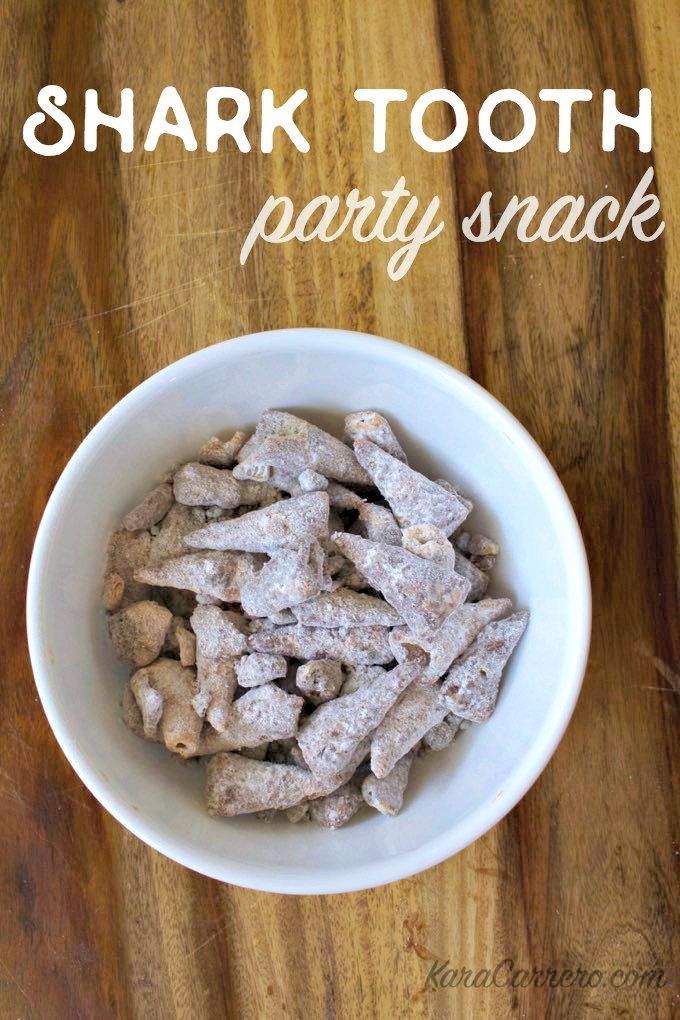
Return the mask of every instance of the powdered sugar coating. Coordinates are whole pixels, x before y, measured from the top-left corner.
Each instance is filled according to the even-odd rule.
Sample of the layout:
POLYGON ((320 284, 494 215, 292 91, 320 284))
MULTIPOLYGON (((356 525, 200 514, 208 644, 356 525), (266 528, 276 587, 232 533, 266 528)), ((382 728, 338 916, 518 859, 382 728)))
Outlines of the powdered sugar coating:
POLYGON ((412 682, 423 666, 422 660, 410 660, 361 687, 354 693, 319 706, 301 726, 298 736, 298 744, 309 767, 315 775, 321 777, 338 772, 347 764, 360 742, 376 728, 399 696, 412 682))
POLYGON ((174 500, 172 487, 167 483, 161 483, 149 492, 146 497, 125 516, 122 523, 124 528, 131 531, 148 529, 162 520, 173 504, 174 500))
POLYGON ((414 747, 429 730, 443 720, 452 709, 441 703, 438 687, 413 684, 404 695, 389 711, 374 731, 371 746, 371 770, 376 777, 383 778, 388 775, 399 760, 414 747))
POLYGON ((238 682, 241 687, 250 688, 265 684, 277 679, 285 678, 287 673, 287 661, 283 656, 255 652, 242 655, 235 665, 238 682))
POLYGON ((402 806, 404 794, 407 786, 413 760, 413 755, 409 753, 404 756, 392 769, 388 775, 380 779, 371 773, 364 778, 361 787, 362 796, 366 803, 383 814, 394 816, 399 812, 402 806))
POLYGON ((238 507, 242 503, 239 483, 228 469, 217 468, 195 462, 183 465, 175 474, 173 484, 175 500, 181 504, 193 506, 215 506, 227 509, 238 507))
POLYGON ((241 588, 241 602, 245 612, 254 617, 267 616, 303 603, 317 596, 326 585, 324 570, 324 553, 317 539, 303 540, 297 549, 278 549, 260 571, 248 580, 241 588))
POLYGON ((366 411, 352 412, 346 416, 344 434, 347 441, 354 443, 359 440, 369 440, 395 458, 405 463, 407 458, 386 418, 374 411, 366 411))
POLYGON ((334 543, 358 568, 373 587, 379 590, 417 636, 434 634, 458 605, 465 600, 470 585, 457 574, 450 561, 426 560, 402 548, 375 543, 347 533, 335 533, 332 537, 334 543))
POLYGON ((137 571, 134 576, 136 580, 155 586, 170 587, 189 590, 199 596, 229 602, 239 601, 242 585, 255 574, 256 568, 262 561, 247 553, 217 552, 205 552, 203 553, 192 553, 166 560, 156 565, 150 565, 137 571))
POLYGON ((189 547, 220 550, 237 550, 255 553, 272 553, 281 548, 295 549, 303 540, 313 538, 322 541, 328 538, 328 518, 329 508, 328 497, 325 492, 313 492, 283 500, 266 507, 247 513, 237 518, 216 522, 187 535, 186 542, 189 547))
POLYGON ((394 628, 390 634, 390 644, 398 661, 404 661, 409 649, 415 643, 429 653, 430 659, 424 678, 429 682, 439 679, 445 673, 456 658, 463 652, 486 625, 510 612, 513 603, 508 599, 488 599, 475 603, 467 602, 457 608, 448 618, 436 634, 432 638, 416 639, 407 627, 394 628))
POLYGON ((458 497, 367 440, 359 440, 355 445, 355 453, 360 464, 364 467, 392 510, 398 522, 402 528, 423 523, 432 524, 443 531, 447 536, 452 534, 462 523, 469 513, 469 506, 458 497))
POLYGON ((234 703, 222 731, 213 730, 202 734, 197 751, 197 755, 209 755, 222 751, 256 747, 262 744, 295 736, 298 728, 298 719, 304 702, 303 698, 286 694, 274 684, 270 683, 248 691, 234 703))
MULTIPOLYGON (((388 421, 375 410, 348 414, 343 442, 289 412, 265 411, 250 440, 241 431, 225 442, 212 436, 192 462, 172 469, 129 515, 110 541, 103 597, 117 654, 137 669, 123 691, 123 719, 133 731, 180 754, 208 759, 208 797, 211 814, 251 813, 269 822, 281 811, 292 821, 311 820, 334 829, 352 817, 364 800, 387 815, 398 812, 412 761, 421 754, 448 746, 458 730, 492 710, 502 669, 503 640, 482 641, 489 625, 512 610, 509 600, 483 599, 499 547, 491 538, 455 529, 473 507, 447 480, 431 480, 407 466, 404 453, 388 421), (389 508, 368 487, 375 483, 389 508), (453 702, 467 718, 452 714, 453 702)), ((501 619, 502 635, 515 624, 501 619)))
POLYGON ((350 781, 331 794, 310 802, 309 807, 309 816, 311 820, 322 827, 335 830, 346 824, 356 813, 361 808, 363 801, 362 796, 356 784, 350 781))
POLYGON ((286 810, 317 794, 318 782, 310 771, 291 765, 257 761, 229 752, 212 755, 208 762, 206 796, 208 814, 226 817, 266 810, 286 810))
POLYGON ((311 468, 306 468, 300 474, 298 478, 298 484, 303 492, 308 492, 326 490, 329 484, 328 479, 318 472, 311 468))
POLYGON ((254 437, 240 450, 239 462, 272 464, 297 476, 307 468, 311 468, 327 478, 350 484, 369 484, 370 480, 359 464, 353 452, 339 440, 314 425, 287 412, 271 410, 266 412, 260 417, 254 437))
POLYGON ((385 600, 346 588, 339 588, 332 592, 322 594, 294 608, 294 612, 299 622, 306 626, 330 628, 340 627, 395 626, 401 622, 399 615, 385 600))
POLYGON ((148 560, 149 564, 155 565, 165 560, 185 554, 187 550, 184 541, 184 536, 205 524, 206 514, 202 508, 185 506, 176 502, 167 513, 151 541, 151 548, 148 560))
POLYGON ((452 714, 450 714, 437 724, 425 733, 422 740, 423 750, 440 751, 444 749, 451 744, 459 730, 461 722, 460 718, 452 714))
POLYGON ((392 512, 385 507, 370 503, 363 503, 358 511, 358 524, 361 534, 371 541, 380 542, 390 545, 400 546, 402 542, 402 532, 392 512))
POLYGON ((245 622, 237 613, 222 610, 215 606, 198 606, 191 617, 191 624, 196 637, 196 648, 197 688, 192 704, 197 714, 208 721, 218 731, 224 730, 227 725, 237 684, 235 660, 248 649, 245 622))
POLYGON ((353 693, 366 683, 371 681, 382 675, 387 671, 384 666, 376 665, 356 665, 345 667, 345 680, 339 695, 343 696, 353 693))
POLYGON ((529 615, 525 609, 506 618, 489 623, 481 632, 473 643, 453 665, 445 679, 441 691, 442 703, 459 716, 473 722, 482 722, 490 717, 495 707, 503 669, 527 626, 529 615))
POLYGON ((388 663, 394 658, 389 643, 389 628, 383 627, 341 628, 334 629, 306 627, 299 624, 258 631, 250 637, 249 643, 251 650, 290 656, 304 660, 327 657, 336 659, 343 663, 351 665, 388 663))

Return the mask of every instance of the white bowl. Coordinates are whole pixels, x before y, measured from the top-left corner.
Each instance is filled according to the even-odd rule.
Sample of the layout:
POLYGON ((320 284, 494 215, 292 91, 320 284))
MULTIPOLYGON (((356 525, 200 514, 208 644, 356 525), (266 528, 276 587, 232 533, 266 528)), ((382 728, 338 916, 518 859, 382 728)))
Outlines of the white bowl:
POLYGON ((292 329, 258 334, 208 347, 162 370, 125 397, 96 426, 73 455, 52 493, 37 535, 29 576, 27 614, 30 654, 40 697, 56 738, 78 775, 102 805, 139 838, 181 864, 214 878, 257 889, 290 893, 332 893, 371 887, 409 876, 454 854, 495 825, 533 784, 559 743, 577 700, 588 654, 591 607, 587 562, 577 522, 559 479, 534 441, 505 408, 465 375, 416 350, 375 337, 327 329, 292 329), (125 671, 113 655, 100 602, 104 552, 109 531, 170 465, 193 456, 206 437, 253 424, 263 408, 294 410, 339 433, 345 412, 369 407, 388 414, 414 465, 435 477, 449 478, 476 502, 471 525, 499 539, 502 549, 495 574, 494 593, 512 595, 517 606, 531 609, 531 622, 507 669, 496 711, 487 723, 469 728, 448 750, 417 761, 402 812, 395 819, 365 811, 336 833, 310 825, 264 824, 251 817, 212 820, 204 810, 201 768, 173 759, 161 746, 138 739, 120 721, 120 697, 125 671))

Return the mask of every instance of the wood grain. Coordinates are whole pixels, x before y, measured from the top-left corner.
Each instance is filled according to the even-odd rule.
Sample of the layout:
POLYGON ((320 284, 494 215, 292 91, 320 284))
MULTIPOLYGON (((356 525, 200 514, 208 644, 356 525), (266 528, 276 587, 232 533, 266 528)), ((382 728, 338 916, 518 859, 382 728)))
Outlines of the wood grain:
POLYGON ((679 1009, 678 960, 678 547, 680 499, 680 356, 678 342, 678 17, 671 0, 543 4, 508 0, 245 2, 137 0, 78 3, 19 0, 0 9, 0 298, 1 302, 0 467, 1 713, 0 1014, 20 1018, 405 1017, 672 1017, 679 1009), (70 454, 105 411, 150 373, 205 344, 258 329, 318 324, 372 331, 421 348, 470 373, 513 410, 545 449, 573 500, 590 553, 595 611, 591 662, 575 717, 556 755, 533 789, 501 824, 457 857, 421 875, 386 888, 338 897, 287 898, 249 892, 200 878, 147 849, 103 812, 65 763, 36 700, 23 632, 23 599, 32 541, 46 498, 70 454), (599 148, 599 104, 580 108, 572 153, 556 152, 554 112, 543 110, 534 142, 516 154, 490 154, 473 130, 452 154, 426 154, 412 144, 405 116, 393 116, 387 153, 372 153, 370 123, 351 98, 356 86, 404 86, 411 96, 440 85, 458 90, 473 111, 494 88, 515 87, 534 97, 542 86, 614 87, 623 109, 646 84, 654 93, 655 146, 642 156, 629 136, 609 155, 599 148), (401 283, 388 281, 384 247, 343 238, 331 245, 256 247, 244 269, 237 262, 243 237, 268 194, 284 192, 301 204, 320 193, 378 193, 402 175, 422 200, 439 194, 447 231, 424 249, 401 283), (491 189, 501 209, 510 195, 615 194, 625 201, 648 165, 653 165, 668 229, 655 243, 521 245, 514 239, 475 246, 461 238, 458 222, 491 189), (253 97, 268 86, 280 97, 304 86, 312 98, 299 115, 313 151, 186 153, 175 139, 163 139, 153 155, 142 151, 143 134, 162 86, 176 84, 200 129, 205 90, 217 83, 240 85, 253 97), (81 140, 59 159, 40 158, 22 145, 21 126, 47 82, 62 83, 80 120, 85 88, 97 87, 104 106, 132 86, 138 111, 136 152, 122 156, 106 134, 96 153, 84 153, 81 140), (424 989, 433 958, 479 971, 508 957, 524 968, 666 969, 666 987, 620 991, 609 987, 424 989))

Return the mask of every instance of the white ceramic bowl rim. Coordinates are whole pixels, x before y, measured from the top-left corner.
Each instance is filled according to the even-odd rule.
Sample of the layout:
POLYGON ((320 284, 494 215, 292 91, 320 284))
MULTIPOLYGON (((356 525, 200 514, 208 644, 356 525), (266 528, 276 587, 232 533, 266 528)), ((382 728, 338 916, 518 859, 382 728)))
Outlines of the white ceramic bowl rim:
POLYGON ((533 438, 505 407, 472 379, 430 355, 388 339, 342 330, 304 328, 267 331, 217 343, 193 353, 157 372, 130 392, 101 419, 76 450, 58 480, 48 502, 37 533, 29 571, 27 595, 27 625, 29 649, 36 684, 47 719, 67 759, 92 794, 122 825, 155 849, 184 866, 223 881, 265 891, 320 893, 349 891, 373 887, 403 878, 437 864, 464 848, 497 824, 531 787, 545 767, 564 734, 578 698, 588 658, 591 621, 591 589, 586 554, 576 517, 558 476, 533 438), (125 418, 130 410, 171 379, 189 362, 201 369, 218 362, 222 346, 247 346, 249 353, 266 352, 274 340, 293 339, 297 350, 313 352, 319 333, 335 335, 348 357, 373 347, 376 357, 395 352, 405 366, 439 376, 448 385, 467 392, 484 408, 485 415, 510 434, 541 479, 542 491, 567 546, 573 551, 570 580, 583 608, 572 634, 558 709, 504 785, 502 795, 472 811, 455 830, 446 832, 413 850, 373 864, 347 865, 340 880, 336 869, 316 869, 294 888, 284 888, 279 869, 225 861, 219 872, 207 868, 204 872, 193 856, 187 853, 180 839, 161 838, 150 826, 119 803, 73 741, 55 703, 49 684, 50 664, 40 626, 41 570, 61 504, 77 483, 79 469, 102 432, 125 418))

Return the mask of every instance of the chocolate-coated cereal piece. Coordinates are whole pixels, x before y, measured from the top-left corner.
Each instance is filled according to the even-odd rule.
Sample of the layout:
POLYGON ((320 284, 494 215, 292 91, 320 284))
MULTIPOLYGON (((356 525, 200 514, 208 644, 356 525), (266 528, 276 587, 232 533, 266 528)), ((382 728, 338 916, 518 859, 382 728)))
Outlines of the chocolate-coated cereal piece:
POLYGON ((383 814, 394 816, 401 810, 413 760, 413 753, 408 753, 394 766, 388 775, 380 779, 371 773, 365 777, 361 785, 361 791, 364 801, 371 807, 383 814))
POLYGON ((354 693, 319 706, 302 724, 298 736, 298 744, 309 767, 316 776, 323 777, 342 770, 355 752, 358 745, 379 725, 390 708, 423 668, 424 656, 415 658, 399 665, 372 682, 365 684, 354 693))
POLYGON ((130 531, 146 530, 161 521, 173 504, 174 500, 172 487, 167 483, 161 483, 148 493, 146 497, 123 518, 123 527, 130 531))
POLYGON ((202 721, 192 707, 195 679, 194 671, 183 667, 174 659, 160 658, 153 663, 140 669, 130 678, 130 686, 142 714, 145 736, 156 740, 158 731, 168 749, 185 757, 191 757, 196 753, 202 728, 202 721))
POLYGON ((305 660, 324 657, 333 658, 350 665, 371 664, 384 664, 390 662, 394 657, 388 641, 389 627, 326 628, 312 628, 298 624, 257 632, 250 637, 249 643, 251 650, 290 656, 305 660))
POLYGON ((442 703, 457 715, 472 722, 482 722, 490 717, 495 707, 503 669, 527 626, 530 614, 524 609, 504 619, 491 622, 481 632, 470 647, 454 663, 443 683, 441 690, 442 703))
POLYGON ((280 548, 296 549, 303 540, 314 538, 322 542, 328 538, 328 495, 324 492, 312 492, 274 503, 270 506, 249 512, 238 518, 213 523, 186 536, 187 545, 196 548, 223 550, 238 550, 271 554, 280 548))
POLYGON ((343 683, 342 665, 338 661, 331 659, 310 660, 298 667, 296 675, 296 687, 311 704, 318 705, 336 698, 343 683))
POLYGON ((250 688, 265 684, 277 679, 285 678, 287 673, 287 661, 283 656, 255 652, 242 655, 235 665, 238 682, 241 687, 250 688))
POLYGON ((385 598, 399 614, 416 636, 434 634, 458 605, 463 602, 469 589, 469 583, 458 575, 450 561, 427 560, 404 549, 372 542, 354 535, 335 533, 332 537, 333 542, 347 558, 351 559, 373 587, 381 591, 385 598))
POLYGON ((449 536, 458 528, 469 512, 469 507, 456 495, 412 469, 371 442, 362 439, 354 444, 356 456, 388 503, 395 517, 402 528, 424 523, 432 524, 449 536))
POLYGON ((293 608, 298 621, 306 626, 332 628, 336 627, 395 626, 402 622, 398 614, 385 600, 367 594, 354 591, 348 588, 339 588, 334 591, 322 594, 293 608))
POLYGON ((161 652, 172 620, 172 614, 168 609, 153 601, 145 600, 127 606, 109 619, 109 632, 117 657, 122 661, 135 668, 147 665, 157 659, 161 652))
POLYGON ((395 458, 405 463, 407 458, 386 418, 374 411, 358 411, 345 416, 345 439, 351 443, 361 440, 369 440, 395 458))
POLYGON ((184 465, 176 472, 173 483, 175 500, 182 504, 192 506, 216 506, 226 509, 232 509, 239 506, 242 501, 240 484, 228 469, 220 469, 198 463, 189 463, 184 465))

